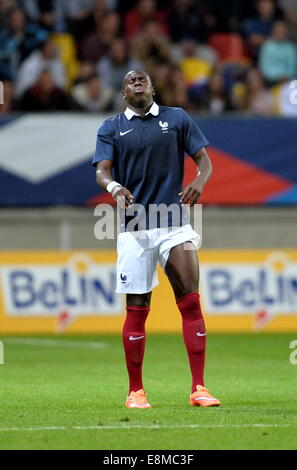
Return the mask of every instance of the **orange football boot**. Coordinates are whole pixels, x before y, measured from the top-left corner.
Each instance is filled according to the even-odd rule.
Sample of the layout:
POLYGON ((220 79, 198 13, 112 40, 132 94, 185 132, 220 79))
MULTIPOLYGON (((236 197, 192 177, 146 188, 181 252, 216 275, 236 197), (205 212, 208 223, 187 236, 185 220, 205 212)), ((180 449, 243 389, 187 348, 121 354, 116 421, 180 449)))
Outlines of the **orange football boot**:
POLYGON ((141 389, 135 392, 133 390, 127 397, 125 406, 128 408, 151 408, 151 406, 148 402, 147 399, 146 394, 143 389, 141 389))
POLYGON ((214 406, 218 406, 221 404, 220 401, 211 395, 206 388, 200 385, 196 385, 196 391, 191 394, 190 395, 190 405, 193 406, 200 406, 205 407, 214 406))

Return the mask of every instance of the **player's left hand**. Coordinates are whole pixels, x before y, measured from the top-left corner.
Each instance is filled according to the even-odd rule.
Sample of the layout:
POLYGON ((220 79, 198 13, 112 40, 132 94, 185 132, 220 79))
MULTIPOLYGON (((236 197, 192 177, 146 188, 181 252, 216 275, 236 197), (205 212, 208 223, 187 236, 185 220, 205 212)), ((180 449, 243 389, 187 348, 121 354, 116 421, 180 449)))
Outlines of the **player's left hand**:
POLYGON ((182 204, 190 204, 191 208, 199 199, 202 194, 203 190, 203 185, 199 179, 197 178, 191 182, 185 189, 184 191, 178 194, 180 196, 180 200, 182 204))

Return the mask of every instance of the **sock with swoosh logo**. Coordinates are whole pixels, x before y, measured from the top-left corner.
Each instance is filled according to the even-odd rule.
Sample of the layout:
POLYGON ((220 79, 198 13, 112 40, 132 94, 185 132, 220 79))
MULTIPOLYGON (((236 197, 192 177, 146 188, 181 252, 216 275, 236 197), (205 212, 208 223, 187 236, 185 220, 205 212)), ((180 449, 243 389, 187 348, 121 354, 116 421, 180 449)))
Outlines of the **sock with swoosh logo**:
POLYGON ((145 324, 150 308, 148 307, 126 307, 127 313, 126 319, 123 328, 123 335, 122 335, 126 361, 129 378, 129 393, 138 391, 138 390, 143 389, 142 376, 142 366, 145 348, 146 335, 145 330, 145 324))
POLYGON ((177 300, 177 304, 182 316, 183 338, 188 354, 192 377, 192 393, 196 391, 196 385, 200 385, 204 386, 204 371, 205 361, 206 339, 206 330, 200 303, 200 295, 196 292, 188 294, 177 300))

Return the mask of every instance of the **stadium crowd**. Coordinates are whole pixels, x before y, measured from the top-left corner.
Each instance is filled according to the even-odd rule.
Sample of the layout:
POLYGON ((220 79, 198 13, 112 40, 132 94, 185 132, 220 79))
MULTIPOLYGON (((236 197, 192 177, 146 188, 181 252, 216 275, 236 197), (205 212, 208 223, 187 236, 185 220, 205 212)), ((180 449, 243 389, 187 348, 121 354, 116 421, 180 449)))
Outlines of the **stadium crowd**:
POLYGON ((180 106, 191 112, 205 112, 217 115, 227 111, 235 111, 257 115, 297 115, 297 105, 293 106, 288 98, 292 92, 291 83, 297 76, 297 0, 175 0, 169 1, 143 0, 131 1, 109 0, 0 0, 0 79, 4 85, 4 104, 0 105, 0 114, 15 111, 40 111, 79 110, 89 112, 120 112, 124 107, 121 91, 122 76, 132 68, 143 68, 151 75, 156 92, 156 100, 159 105, 180 106))

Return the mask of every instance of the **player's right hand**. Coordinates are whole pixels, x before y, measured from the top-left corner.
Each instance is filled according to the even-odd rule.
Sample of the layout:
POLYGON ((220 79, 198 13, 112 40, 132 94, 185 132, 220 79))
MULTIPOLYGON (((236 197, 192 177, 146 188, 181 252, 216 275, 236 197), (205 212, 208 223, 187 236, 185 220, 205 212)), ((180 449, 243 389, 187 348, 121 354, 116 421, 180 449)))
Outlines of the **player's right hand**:
POLYGON ((129 208, 130 206, 133 202, 134 197, 127 188, 124 187, 119 185, 114 188, 111 194, 114 200, 116 201, 120 208, 125 209, 129 208))

